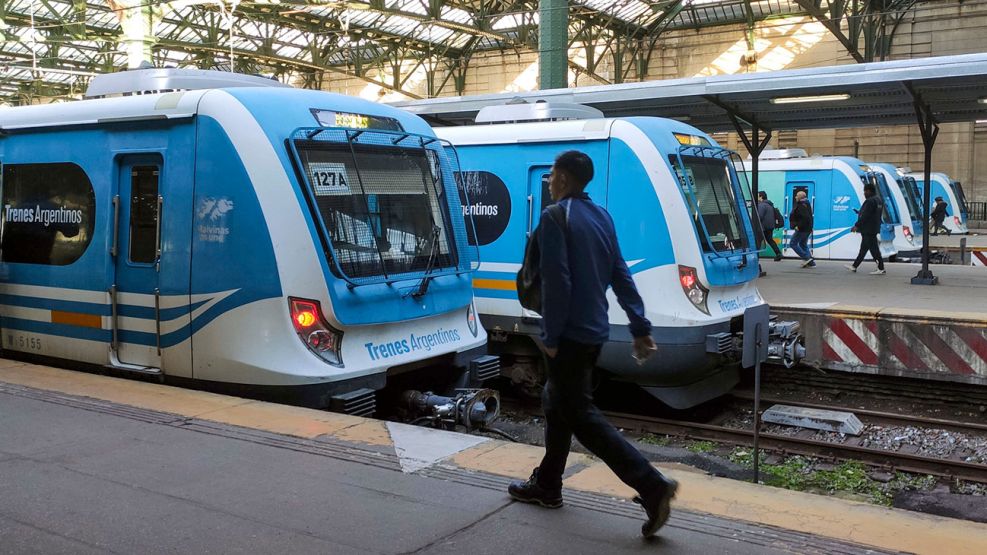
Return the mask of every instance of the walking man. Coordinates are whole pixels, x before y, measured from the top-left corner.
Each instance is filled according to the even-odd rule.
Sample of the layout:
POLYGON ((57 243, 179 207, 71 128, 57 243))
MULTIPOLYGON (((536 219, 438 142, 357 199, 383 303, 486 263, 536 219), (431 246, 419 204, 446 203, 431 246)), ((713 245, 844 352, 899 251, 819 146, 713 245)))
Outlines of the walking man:
POLYGON ((789 217, 790 226, 793 231, 790 241, 790 247, 804 261, 801 267, 815 267, 816 263, 812 257, 808 247, 808 242, 813 230, 813 213, 812 208, 807 199, 806 191, 797 191, 795 198, 795 203, 789 217))
POLYGON ((867 183, 863 188, 865 200, 858 214, 858 219, 852 228, 851 232, 859 232, 861 237, 861 245, 857 256, 853 264, 844 266, 851 272, 856 272, 868 251, 879 267, 870 275, 882 275, 886 274, 884 263, 880 250, 878 236, 882 222, 883 204, 877 195, 874 185, 867 183))
POLYGON ((648 515, 641 532, 646 538, 654 535, 669 518, 671 502, 678 484, 659 473, 604 417, 592 402, 591 377, 602 346, 609 338, 607 290, 612 286, 619 303, 629 318, 635 357, 641 361, 656 350, 642 301, 619 249, 613 220, 606 210, 592 201, 584 191, 594 174, 593 163, 587 155, 578 151, 566 151, 557 158, 552 168, 549 183, 550 196, 563 208, 566 215, 561 222, 544 211, 533 240, 539 241, 542 288, 542 340, 548 360, 547 380, 542 397, 545 420, 545 456, 528 481, 509 484, 508 493, 517 500, 556 509, 562 505, 562 478, 573 435, 588 449, 606 463, 620 479, 638 492, 635 501, 643 506, 648 515))
POLYGON ((781 219, 781 214, 769 199, 764 191, 758 191, 758 199, 757 212, 760 223, 761 234, 759 238, 757 246, 758 250, 762 250, 764 241, 769 245, 775 254, 774 259, 776 262, 782 260, 782 254, 778 246, 773 237, 774 230, 785 223, 781 219))
POLYGON ((930 215, 933 223, 930 231, 931 231, 933 235, 939 235, 941 231, 945 231, 948 236, 950 233, 949 229, 944 227, 944 222, 947 215, 947 204, 942 197, 935 197, 935 205, 930 215))

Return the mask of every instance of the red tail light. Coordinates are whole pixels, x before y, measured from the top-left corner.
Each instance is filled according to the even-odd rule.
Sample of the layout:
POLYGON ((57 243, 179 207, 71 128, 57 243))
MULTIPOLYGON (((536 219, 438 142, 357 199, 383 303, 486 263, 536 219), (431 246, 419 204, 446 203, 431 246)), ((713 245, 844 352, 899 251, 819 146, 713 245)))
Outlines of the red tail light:
POLYGON ((312 352, 331 365, 339 367, 343 366, 341 354, 342 331, 337 330, 327 323, 321 310, 320 304, 316 301, 289 297, 288 301, 293 325, 299 337, 312 352))
POLYGON ((680 284, 682 287, 683 291, 692 304, 699 310, 708 315, 710 314, 707 304, 709 291, 699 282, 696 268, 679 265, 679 272, 680 284))
POLYGON ((956 216, 953 217, 956 226, 958 227, 962 226, 960 217, 956 216))

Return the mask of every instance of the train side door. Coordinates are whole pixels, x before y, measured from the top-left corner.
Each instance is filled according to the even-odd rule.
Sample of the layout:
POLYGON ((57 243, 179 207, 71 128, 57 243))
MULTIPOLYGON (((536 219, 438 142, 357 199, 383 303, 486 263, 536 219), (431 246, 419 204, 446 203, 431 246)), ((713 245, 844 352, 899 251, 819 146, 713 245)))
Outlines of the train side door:
MULTIPOLYGON (((795 197, 800 192, 805 192, 808 200, 813 209, 813 214, 815 218, 814 183, 809 181, 788 181, 785 187, 785 210, 783 215, 789 228, 792 226, 789 217, 795 205, 795 197)), ((786 234, 787 239, 784 247, 790 248, 790 235, 786 234)), ((809 241, 809 248, 813 249, 813 240, 811 235, 809 241)))
MULTIPOLYGON (((525 240, 531 237, 539 222, 541 213, 552 201, 549 191, 549 177, 551 173, 551 165, 538 165, 529 168, 527 198, 527 222, 525 240)), ((522 308, 518 305, 522 317, 538 317, 537 313, 522 308)))
POLYGON ((118 194, 114 200, 114 209, 117 214, 114 245, 116 254, 116 272, 113 293, 113 347, 116 358, 114 363, 129 367, 156 369, 161 368, 161 309, 159 283, 161 248, 161 214, 164 200, 159 191, 162 163, 160 155, 129 155, 119 159, 118 194))

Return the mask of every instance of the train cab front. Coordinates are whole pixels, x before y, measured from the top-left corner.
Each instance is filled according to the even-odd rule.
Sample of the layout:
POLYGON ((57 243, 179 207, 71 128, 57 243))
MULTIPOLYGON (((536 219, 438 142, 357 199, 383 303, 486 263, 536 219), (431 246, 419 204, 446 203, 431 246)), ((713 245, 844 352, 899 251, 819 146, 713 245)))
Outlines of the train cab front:
MULTIPOLYGON (((631 339, 625 328, 618 325, 612 334, 613 343, 603 350, 604 362, 621 368, 621 378, 640 384, 651 394, 672 408, 688 408, 722 395, 739 382, 744 312, 747 308, 763 304, 755 282, 759 274, 758 256, 750 216, 744 205, 743 187, 731 152, 717 146, 704 136, 681 133, 674 135, 680 144, 668 157, 677 190, 661 200, 665 206, 685 205, 680 210, 664 209, 676 262, 634 273, 654 327, 653 335, 659 347, 658 353, 641 364, 632 363, 623 342, 631 339)), ((797 323, 772 323, 772 352, 777 360, 793 364, 801 357, 802 349, 797 323)), ((621 314, 612 310, 610 317, 620 325, 621 314)))
POLYGON ((499 374, 499 361, 485 355, 486 333, 478 323, 472 299, 472 272, 477 261, 476 248, 469 245, 460 207, 451 159, 441 142, 432 137, 391 129, 314 128, 297 130, 290 144, 318 237, 323 245, 326 296, 289 298, 291 322, 300 340, 315 357, 334 370, 331 407, 350 412, 349 407, 395 381, 406 381, 411 388, 434 389, 475 386, 499 374))

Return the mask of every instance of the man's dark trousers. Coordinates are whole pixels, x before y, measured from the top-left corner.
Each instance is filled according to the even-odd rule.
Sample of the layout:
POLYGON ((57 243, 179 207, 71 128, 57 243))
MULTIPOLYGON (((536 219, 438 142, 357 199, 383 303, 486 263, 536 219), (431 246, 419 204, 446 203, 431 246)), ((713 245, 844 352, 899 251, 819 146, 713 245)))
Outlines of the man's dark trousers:
POLYGON ((556 357, 549 360, 547 381, 542 396, 546 422, 545 431, 546 452, 538 471, 538 484, 545 488, 560 488, 573 435, 588 449, 607 464, 621 480, 644 496, 660 494, 664 484, 660 474, 606 419, 592 401, 592 373, 602 348, 598 345, 586 345, 564 339, 560 341, 556 357))
POLYGON ((869 251, 874 260, 877 262, 879 269, 884 269, 884 262, 880 250, 878 236, 875 234, 861 234, 861 243, 859 252, 856 259, 853 264, 855 268, 860 266, 863 261, 866 254, 869 251))
POLYGON ((782 257, 782 253, 779 248, 773 237, 774 229, 764 229, 758 238, 758 250, 762 249, 765 243, 769 245, 778 258, 782 257))

